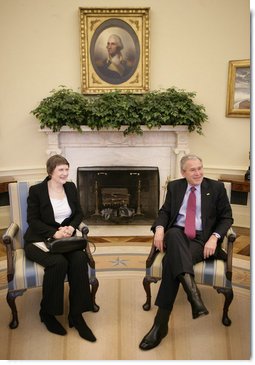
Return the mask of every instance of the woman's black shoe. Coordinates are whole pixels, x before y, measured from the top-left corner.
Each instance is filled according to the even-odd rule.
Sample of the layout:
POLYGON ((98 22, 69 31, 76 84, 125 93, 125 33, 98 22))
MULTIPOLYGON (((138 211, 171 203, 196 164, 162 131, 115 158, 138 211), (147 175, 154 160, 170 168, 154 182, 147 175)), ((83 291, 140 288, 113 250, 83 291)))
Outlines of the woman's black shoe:
POLYGON ((54 316, 42 311, 40 311, 39 315, 40 313, 41 322, 43 322, 49 331, 55 334, 62 335, 62 336, 67 334, 66 330, 64 328, 57 320, 54 316))
POLYGON ((77 330, 80 336, 81 337, 91 342, 95 342, 96 340, 96 338, 90 329, 87 325, 82 315, 83 314, 75 315, 70 315, 69 313, 68 319, 70 328, 75 327, 77 330))

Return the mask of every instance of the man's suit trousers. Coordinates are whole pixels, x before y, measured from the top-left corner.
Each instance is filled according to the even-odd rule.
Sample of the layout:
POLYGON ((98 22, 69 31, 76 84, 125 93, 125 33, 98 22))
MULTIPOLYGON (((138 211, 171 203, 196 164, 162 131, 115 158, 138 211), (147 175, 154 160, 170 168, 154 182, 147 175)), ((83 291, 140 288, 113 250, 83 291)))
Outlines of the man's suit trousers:
MULTIPOLYGON (((191 240, 185 235, 184 230, 180 227, 172 227, 165 233, 164 242, 166 253, 163 259, 163 263, 162 278, 155 304, 161 308, 172 310, 173 305, 178 292, 180 282, 177 277, 181 274, 187 273, 194 275, 193 265, 204 260, 203 253, 204 247, 204 243, 202 239, 202 232, 198 232, 195 238, 191 240)), ((226 257, 221 249, 220 256, 219 258, 223 259, 226 257)), ((212 255, 211 259, 215 259, 217 257, 212 255)))

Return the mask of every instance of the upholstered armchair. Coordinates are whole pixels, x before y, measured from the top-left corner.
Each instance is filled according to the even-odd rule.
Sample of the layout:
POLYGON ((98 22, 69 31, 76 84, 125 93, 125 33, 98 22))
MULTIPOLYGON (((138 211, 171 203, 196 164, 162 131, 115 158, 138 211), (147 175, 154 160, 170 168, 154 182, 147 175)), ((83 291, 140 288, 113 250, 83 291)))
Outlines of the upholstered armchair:
MULTIPOLYGON (((222 293, 225 297, 223 309, 222 322, 224 326, 231 326, 231 320, 228 315, 229 307, 233 299, 232 278, 232 267, 233 245, 236 238, 236 235, 232 228, 230 228, 224 240, 222 247, 227 252, 227 261, 225 262, 221 260, 207 260, 194 265, 195 280, 197 284, 210 286, 218 291, 218 293, 222 293)), ((150 310, 151 306, 151 289, 150 287, 151 283, 156 283, 161 280, 162 270, 162 260, 165 253, 157 251, 153 243, 148 257, 146 261, 146 274, 143 280, 143 284, 146 294, 146 301, 142 307, 146 311, 150 310)), ((224 183, 230 201, 231 187, 231 183, 224 183)))
MULTIPOLYGON (((7 300, 12 312, 12 319, 9 325, 11 329, 17 328, 19 324, 17 308, 15 303, 16 297, 22 295, 28 289, 42 286, 44 272, 44 268, 40 265, 27 259, 23 248, 24 244, 23 236, 27 228, 27 199, 30 186, 38 182, 34 181, 28 181, 24 182, 9 183, 10 210, 11 223, 3 236, 3 241, 6 247, 7 257, 7 277, 8 285, 7 300)), ((93 311, 96 312, 100 309, 95 300, 96 293, 99 285, 96 275, 95 262, 93 258, 88 243, 86 250, 88 257, 88 267, 91 290, 91 295, 93 303, 93 311)), ((80 234, 86 237, 89 228, 82 222, 79 228, 80 234)))

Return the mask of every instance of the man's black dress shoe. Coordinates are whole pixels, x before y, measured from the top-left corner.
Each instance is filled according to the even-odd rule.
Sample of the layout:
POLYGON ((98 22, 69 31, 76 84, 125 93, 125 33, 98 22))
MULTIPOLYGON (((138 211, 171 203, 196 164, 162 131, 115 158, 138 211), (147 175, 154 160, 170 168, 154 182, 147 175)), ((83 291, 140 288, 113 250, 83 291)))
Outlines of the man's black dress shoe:
POLYGON ((167 323, 163 325, 164 324, 160 324, 154 323, 153 327, 151 329, 144 337, 139 346, 139 348, 146 351, 154 348, 159 345, 163 338, 167 335, 168 331, 168 327, 167 323))
POLYGON ((39 315, 40 313, 41 322, 43 322, 48 330, 49 331, 55 334, 62 335, 66 335, 67 332, 66 331, 62 325, 58 322, 54 315, 51 315, 41 310, 40 311, 39 315))
POLYGON ((187 295, 188 301, 190 302, 192 310, 192 315, 193 319, 195 319, 203 315, 205 315, 209 314, 209 313, 202 300, 201 295, 199 289, 198 289, 193 276, 187 273, 183 274, 185 275, 179 275, 178 278, 179 280, 182 284, 185 291, 187 295))
POLYGON ((203 303, 195 301, 196 302, 192 301, 194 302, 189 302, 191 303, 192 311, 192 315, 193 319, 195 319, 201 316, 208 315, 209 313, 209 312, 206 308, 203 303))

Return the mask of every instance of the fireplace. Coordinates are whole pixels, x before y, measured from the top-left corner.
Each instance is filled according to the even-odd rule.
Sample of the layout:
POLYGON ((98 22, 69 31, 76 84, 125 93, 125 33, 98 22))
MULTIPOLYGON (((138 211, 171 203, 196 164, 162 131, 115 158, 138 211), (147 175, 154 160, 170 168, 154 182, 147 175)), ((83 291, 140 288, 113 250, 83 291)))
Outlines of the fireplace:
MULTIPOLYGON (((139 166, 143 166, 150 169, 151 166, 157 166, 159 176, 159 205, 161 206, 164 200, 167 182, 170 180, 180 177, 180 160, 185 154, 189 152, 188 138, 189 134, 187 126, 162 126, 160 129, 156 128, 149 129, 146 127, 142 127, 143 135, 123 135, 124 127, 119 130, 103 129, 99 131, 95 130, 91 130, 88 126, 81 126, 82 132, 74 131, 67 127, 62 127, 60 132, 54 132, 46 128, 39 131, 47 135, 47 142, 46 153, 48 156, 59 153, 66 157, 70 164, 69 178, 77 184, 77 169, 81 166, 92 169, 96 166, 101 166, 104 168, 108 166, 125 166, 131 170, 139 166)), ((158 188, 154 188, 149 200, 154 199, 154 195, 158 188)), ((118 190, 118 194, 129 194, 129 192, 118 190)), ((126 186, 115 186, 115 188, 122 189, 126 189, 126 186)), ((86 205, 87 193, 83 197, 86 205)), ((107 194, 110 192, 104 189, 103 193, 107 194)), ((93 210, 90 204, 87 209, 93 210)), ((144 201, 142 209, 146 207, 144 201)), ((141 192, 144 194, 144 185, 141 192)))
POLYGON ((77 172, 77 186, 81 204, 87 225, 101 225, 124 224, 147 225, 152 224, 158 212, 159 204, 159 171, 157 167, 143 166, 144 167, 136 166, 132 167, 128 166, 104 166, 100 167, 78 167, 77 172))

